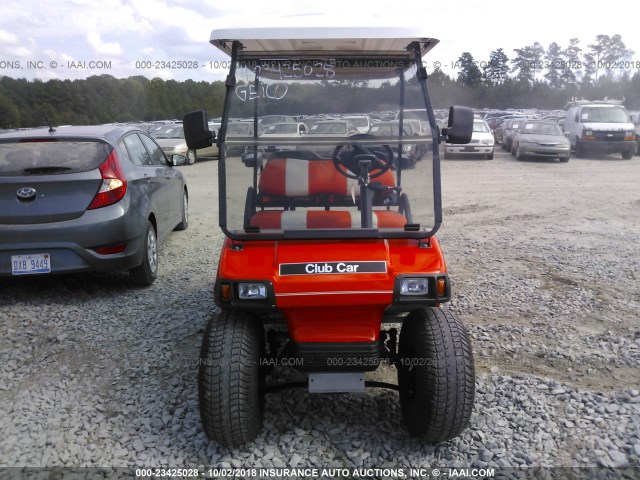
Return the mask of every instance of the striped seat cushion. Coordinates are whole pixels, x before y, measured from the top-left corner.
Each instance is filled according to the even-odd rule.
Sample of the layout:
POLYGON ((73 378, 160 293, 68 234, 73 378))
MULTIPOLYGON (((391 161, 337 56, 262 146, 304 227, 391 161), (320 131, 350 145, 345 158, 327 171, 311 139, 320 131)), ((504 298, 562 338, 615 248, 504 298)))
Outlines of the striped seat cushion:
MULTIPOLYGON (((356 180, 349 179, 337 171, 332 161, 328 159, 314 160, 307 160, 292 158, 270 159, 265 166, 260 178, 258 186, 261 194, 269 196, 294 197, 306 197, 318 195, 337 195, 348 196, 352 195, 359 196, 359 188, 356 180)), ((374 180, 380 182, 386 186, 391 187, 395 185, 394 177, 391 171, 387 172, 374 180)))
MULTIPOLYGON (((318 229, 329 228, 333 229, 360 228, 361 224, 359 211, 331 210, 310 210, 282 211, 266 210, 257 212, 251 219, 250 225, 262 229, 285 230, 294 229, 318 229)), ((407 222, 405 217, 398 212, 383 210, 373 212, 373 228, 403 228, 407 222)))

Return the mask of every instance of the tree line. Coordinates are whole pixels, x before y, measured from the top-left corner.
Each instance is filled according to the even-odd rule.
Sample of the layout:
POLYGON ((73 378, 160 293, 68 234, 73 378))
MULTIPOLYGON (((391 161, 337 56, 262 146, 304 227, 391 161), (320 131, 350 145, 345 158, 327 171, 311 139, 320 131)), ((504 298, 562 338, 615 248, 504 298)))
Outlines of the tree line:
MULTIPOLYGON (((538 42, 515 50, 511 59, 502 48, 494 50, 486 61, 476 61, 469 52, 464 52, 455 63, 456 74, 449 75, 438 69, 430 72, 428 82, 435 108, 445 108, 454 103, 479 108, 522 108, 561 109, 573 98, 599 99, 606 98, 625 99, 624 105, 631 110, 640 110, 640 60, 635 61, 619 35, 598 35, 594 42, 582 48, 578 39, 571 39, 564 48, 553 41, 546 49, 538 42)), ((138 76, 118 79, 106 74, 79 80, 57 80, 41 81, 0 77, 0 128, 14 128, 46 125, 48 120, 55 125, 143 121, 180 118, 185 112, 205 108, 211 117, 221 116, 225 87, 222 81, 209 82, 188 80, 183 82, 138 76)), ((353 112, 370 111, 367 99, 349 93, 348 85, 336 86, 336 93, 353 112)), ((288 106, 295 110, 296 103, 288 106)))

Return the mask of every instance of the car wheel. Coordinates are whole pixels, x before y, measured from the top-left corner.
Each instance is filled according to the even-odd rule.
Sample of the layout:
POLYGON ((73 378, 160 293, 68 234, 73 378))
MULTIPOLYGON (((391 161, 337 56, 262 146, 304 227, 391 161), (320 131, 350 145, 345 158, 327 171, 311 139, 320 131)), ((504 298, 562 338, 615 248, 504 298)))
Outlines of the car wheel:
POLYGON ((584 151, 579 141, 576 141, 575 150, 575 154, 577 158, 584 158, 584 151))
POLYGON ((191 165, 195 164, 197 156, 195 150, 188 150, 187 153, 186 157, 186 161, 187 165, 191 165))
POLYGON ((423 438, 427 441, 433 443, 445 441, 458 435, 467 428, 474 404, 475 388, 475 372, 471 344, 465 327, 452 313, 438 308, 425 308, 412 311, 405 319, 401 329, 399 347, 398 381, 402 414, 407 428, 412 436, 423 438))
POLYGON ((634 154, 634 151, 632 150, 625 152, 622 153, 622 158, 626 160, 628 160, 632 158, 634 154))
POLYGON ((494 154, 492 151, 491 153, 486 155, 486 159, 489 160, 493 160, 494 156, 494 154))
POLYGON ((519 145, 518 145, 516 146, 515 147, 515 158, 518 160, 522 160, 523 158, 522 152, 521 151, 519 145))
POLYGON ((511 155, 514 156, 515 156, 516 152, 515 145, 511 144, 510 148, 509 149, 511 155))
POLYGON ((559 157, 559 161, 563 163, 565 163, 569 162, 570 157, 568 156, 566 157, 559 157))
POLYGON ((198 381, 200 414, 204 430, 208 437, 224 447, 235 447, 251 441, 256 437, 261 429, 264 406, 264 386, 265 374, 259 360, 264 353, 264 331, 261 322, 246 311, 224 310, 210 318, 205 332, 201 349, 198 381))
POLYGON ((183 191, 182 212, 182 219, 180 223, 174 229, 180 231, 185 230, 188 228, 189 220, 189 205, 188 194, 186 190, 183 191))
POLYGON ((136 267, 132 268, 129 272, 132 279, 135 284, 145 286, 151 285, 157 277, 158 265, 157 238, 155 229, 153 225, 150 221, 148 221, 144 238, 143 256, 141 264, 136 267))

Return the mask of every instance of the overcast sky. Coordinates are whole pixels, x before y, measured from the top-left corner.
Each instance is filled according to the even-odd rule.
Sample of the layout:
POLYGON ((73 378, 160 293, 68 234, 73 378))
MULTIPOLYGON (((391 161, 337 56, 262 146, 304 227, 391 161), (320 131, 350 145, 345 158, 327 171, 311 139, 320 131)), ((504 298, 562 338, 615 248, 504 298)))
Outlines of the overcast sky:
POLYGON ((421 26, 441 41, 425 59, 429 71, 435 61, 440 62, 445 73, 456 74, 451 66, 464 51, 470 52, 476 61, 487 61, 492 50, 502 47, 509 58, 514 56, 513 49, 539 42, 546 48, 553 40, 565 48, 571 38, 579 38, 581 47, 586 50, 598 34, 620 34, 627 47, 634 51, 633 59, 640 61, 640 34, 638 28, 638 9, 633 2, 617 5, 608 14, 606 5, 543 0, 529 1, 486 1, 368 0, 364 2, 351 2, 344 0, 241 0, 237 1, 185 0, 58 0, 26 1, 4 0, 0 15, 0 75, 40 80, 86 78, 92 75, 108 74, 120 78, 136 75, 181 80, 221 80, 225 72, 208 63, 226 58, 208 43, 212 29, 256 26, 273 27, 286 25, 311 26, 421 26), (187 61, 198 65, 196 69, 154 68, 168 61, 187 61))

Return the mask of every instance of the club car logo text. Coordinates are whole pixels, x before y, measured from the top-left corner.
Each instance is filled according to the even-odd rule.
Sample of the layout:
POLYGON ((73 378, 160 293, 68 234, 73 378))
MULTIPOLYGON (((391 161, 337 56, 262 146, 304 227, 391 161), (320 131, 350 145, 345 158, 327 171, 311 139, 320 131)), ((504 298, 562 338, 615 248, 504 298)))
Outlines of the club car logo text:
POLYGON ((386 262, 365 261, 349 262, 344 262, 330 262, 308 263, 302 263, 280 264, 279 271, 281 276, 293 275, 339 274, 374 273, 386 273, 386 262))

